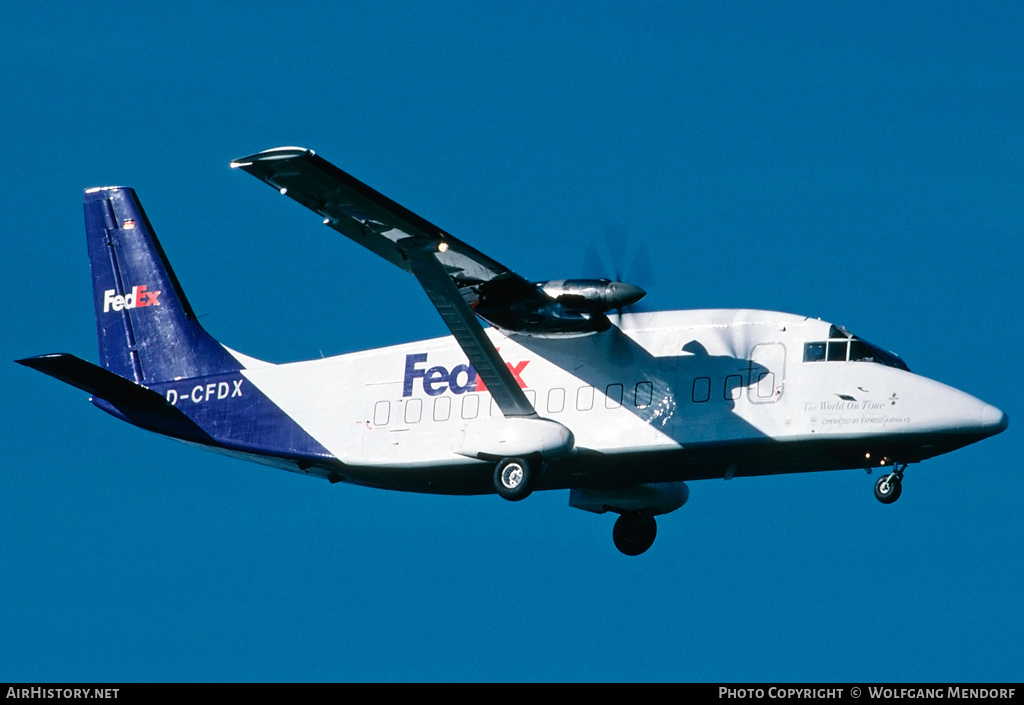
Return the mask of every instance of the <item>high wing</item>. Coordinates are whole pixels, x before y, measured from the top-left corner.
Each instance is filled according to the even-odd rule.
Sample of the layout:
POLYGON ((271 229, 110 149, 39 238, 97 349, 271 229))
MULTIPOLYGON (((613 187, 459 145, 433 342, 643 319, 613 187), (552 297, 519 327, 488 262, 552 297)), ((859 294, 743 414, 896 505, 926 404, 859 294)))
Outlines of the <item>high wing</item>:
POLYGON ((486 336, 467 299, 479 306, 481 298, 480 286, 487 286, 491 300, 525 301, 547 298, 539 288, 490 258, 455 238, 306 149, 284 146, 232 161, 231 166, 245 170, 323 217, 324 223, 416 277, 489 390, 505 416, 536 416, 535 411, 504 362, 486 336))
POLYGON ((525 292, 534 286, 504 266, 457 239, 318 156, 311 150, 295 147, 281 147, 232 161, 231 166, 250 173, 323 217, 324 223, 404 270, 414 274, 411 249, 433 249, 435 257, 459 288, 499 280, 525 292))

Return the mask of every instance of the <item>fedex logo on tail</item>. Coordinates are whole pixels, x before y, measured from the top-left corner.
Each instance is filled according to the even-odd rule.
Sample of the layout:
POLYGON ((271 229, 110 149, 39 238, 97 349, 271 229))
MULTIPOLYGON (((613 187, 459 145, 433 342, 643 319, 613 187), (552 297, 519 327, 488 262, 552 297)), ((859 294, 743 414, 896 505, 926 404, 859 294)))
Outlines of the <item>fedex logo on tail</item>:
MULTIPOLYGON (((403 391, 403 397, 411 396, 416 378, 422 380, 423 391, 429 396, 437 396, 449 390, 456 394, 462 394, 471 391, 479 392, 486 391, 486 386, 471 364, 458 365, 449 370, 443 366, 437 366, 421 369, 418 365, 427 361, 428 353, 421 353, 406 355, 403 391)), ((530 361, 522 361, 517 363, 505 362, 519 386, 523 388, 527 386, 520 375, 530 361)))
POLYGON ((137 285, 132 287, 131 293, 124 295, 118 295, 114 289, 104 291, 103 313, 111 310, 118 311, 161 304, 157 297, 163 292, 159 291, 147 291, 147 285, 137 285))

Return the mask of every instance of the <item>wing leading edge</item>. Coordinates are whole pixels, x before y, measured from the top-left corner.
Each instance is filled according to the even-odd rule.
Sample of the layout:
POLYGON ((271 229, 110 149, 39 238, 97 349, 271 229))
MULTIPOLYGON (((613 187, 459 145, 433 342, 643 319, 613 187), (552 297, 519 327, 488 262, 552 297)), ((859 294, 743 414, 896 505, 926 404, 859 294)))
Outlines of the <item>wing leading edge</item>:
POLYGON ((538 295, 537 287, 490 258, 455 238, 305 148, 285 147, 270 150, 232 161, 231 166, 246 171, 323 217, 324 223, 416 277, 447 326, 488 388, 504 416, 536 417, 536 412, 484 331, 466 298, 477 302, 475 286, 486 284, 513 299, 538 295))

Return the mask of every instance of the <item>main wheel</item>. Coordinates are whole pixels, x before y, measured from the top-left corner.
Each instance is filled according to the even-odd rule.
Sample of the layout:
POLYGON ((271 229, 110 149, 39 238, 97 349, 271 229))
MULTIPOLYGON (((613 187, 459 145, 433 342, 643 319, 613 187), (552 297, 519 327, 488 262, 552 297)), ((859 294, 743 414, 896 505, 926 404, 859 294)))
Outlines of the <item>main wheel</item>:
POLYGON ((655 517, 644 514, 622 514, 616 521, 613 531, 613 540, 617 548, 625 555, 634 556, 642 554, 650 548, 656 538, 657 528, 655 517))
POLYGON ((532 493, 535 480, 535 474, 532 464, 527 460, 520 458, 505 458, 498 463, 495 469, 493 481, 496 491, 503 498, 510 501, 519 501, 524 499, 532 493))
POLYGON ((900 478, 894 474, 890 474, 882 477, 876 482, 874 489, 874 494, 877 500, 884 504, 890 504, 896 501, 900 497, 902 489, 900 478))

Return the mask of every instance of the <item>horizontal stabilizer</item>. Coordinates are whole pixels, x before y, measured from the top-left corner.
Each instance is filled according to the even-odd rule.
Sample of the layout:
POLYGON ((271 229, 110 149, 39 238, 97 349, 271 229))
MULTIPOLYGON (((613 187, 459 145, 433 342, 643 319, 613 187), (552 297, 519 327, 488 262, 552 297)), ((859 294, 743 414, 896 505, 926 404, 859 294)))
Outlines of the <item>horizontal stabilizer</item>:
POLYGON ((164 407, 168 404, 162 395, 139 385, 105 369, 67 353, 55 353, 15 361, 21 364, 27 366, 110 402, 116 406, 125 405, 135 407, 164 407))
POLYGON ((212 443, 213 439, 182 412, 167 402, 161 394, 133 382, 103 368, 67 353, 56 353, 17 360, 19 364, 32 368, 91 394, 95 398, 108 404, 99 404, 103 409, 108 405, 126 420, 140 427, 180 438, 205 443, 212 443))

